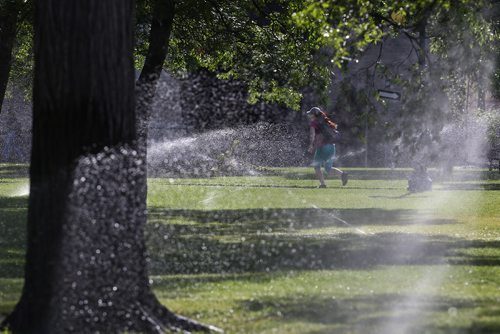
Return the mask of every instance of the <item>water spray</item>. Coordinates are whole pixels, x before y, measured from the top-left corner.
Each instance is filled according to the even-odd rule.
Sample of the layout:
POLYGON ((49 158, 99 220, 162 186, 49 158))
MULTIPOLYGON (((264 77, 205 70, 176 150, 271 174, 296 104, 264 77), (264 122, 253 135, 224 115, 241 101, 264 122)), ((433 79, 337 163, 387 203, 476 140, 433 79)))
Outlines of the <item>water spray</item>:
POLYGON ((366 232, 361 229, 356 227, 342 219, 338 217, 332 213, 325 210, 313 204, 311 204, 311 207, 315 209, 320 210, 324 212, 326 212, 326 214, 335 220, 336 220, 351 228, 352 228, 359 233, 365 235, 372 235, 374 234, 370 232, 366 232))

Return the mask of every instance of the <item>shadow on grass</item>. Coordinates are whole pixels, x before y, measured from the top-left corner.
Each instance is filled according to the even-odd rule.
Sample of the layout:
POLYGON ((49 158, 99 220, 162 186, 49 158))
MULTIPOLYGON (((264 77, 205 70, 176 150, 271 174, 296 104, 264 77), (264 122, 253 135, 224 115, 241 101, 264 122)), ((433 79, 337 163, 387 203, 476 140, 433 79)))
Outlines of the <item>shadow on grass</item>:
MULTIPOLYGON (((200 211, 196 210, 168 210, 151 208, 150 213, 150 223, 147 227, 148 245, 150 256, 150 271, 152 275, 175 274, 197 275, 176 277, 172 280, 155 283, 155 289, 163 290, 171 286, 176 291, 183 287, 196 288, 196 284, 202 285, 208 282, 219 282, 232 275, 198 275, 204 273, 242 273, 238 279, 265 283, 273 279, 273 274, 288 270, 357 269, 373 269, 378 266, 393 265, 455 264, 500 266, 500 259, 490 255, 484 256, 471 255, 471 250, 482 248, 500 248, 500 241, 471 241, 443 236, 426 236, 414 234, 392 233, 382 233, 374 235, 356 235, 346 226, 343 234, 314 233, 315 228, 344 226, 330 216, 335 215, 355 225, 406 225, 414 223, 416 212, 408 210, 353 209, 345 210, 289 209, 200 211)), ((279 313, 287 321, 303 321, 335 327, 317 333, 369 333, 366 329, 377 328, 388 322, 408 323, 421 308, 429 312, 448 312, 449 306, 464 310, 478 305, 471 302, 456 300, 418 300, 416 305, 406 305, 401 296, 377 295, 335 300, 320 297, 300 296, 296 299, 276 298, 241 301, 240 307, 247 312, 264 312, 270 315, 279 313), (399 303, 406 309, 406 313, 391 315, 392 306, 399 303)), ((26 198, 0 197, 0 278, 22 278, 25 238, 26 198)), ((473 328, 449 327, 435 327, 431 324, 418 325, 432 333, 498 333, 499 323, 477 323, 473 328)), ((454 220, 420 220, 421 224, 453 224, 454 220)), ((20 286, 4 287, 4 291, 12 294, 20 290, 20 286)), ((3 309, 8 311, 13 304, 5 305, 3 309)))
MULTIPOLYGON (((500 323, 498 316, 498 307, 490 300, 468 298, 464 299, 445 297, 422 291, 416 294, 375 294, 367 289, 345 297, 318 294, 314 295, 300 293, 283 296, 264 292, 249 299, 242 299, 237 306, 237 312, 253 319, 264 319, 269 322, 290 323, 300 322, 321 325, 323 329, 308 331, 303 333, 378 333, 383 334, 416 333, 456 333, 460 334, 473 333, 499 333, 500 323), (474 323, 462 322, 463 327, 457 324, 460 316, 474 311, 474 323), (431 322, 435 319, 449 319, 438 324, 431 322)), ((190 298, 199 291, 206 291, 208 283, 223 284, 266 284, 283 277, 290 277, 288 272, 278 272, 274 273, 254 273, 215 275, 171 276, 154 278, 153 289, 161 294, 173 294, 174 298, 190 298)))
MULTIPOLYGON (((237 188, 278 188, 301 189, 316 189, 319 187, 317 185, 313 186, 289 185, 269 184, 251 184, 247 183, 243 184, 233 183, 219 183, 217 184, 213 183, 209 184, 193 183, 173 183, 165 182, 162 184, 169 186, 186 186, 209 187, 213 187, 220 188, 218 187, 237 188)), ((330 179, 326 181, 330 184, 326 187, 329 189, 362 189, 385 190, 400 190, 405 188, 399 187, 369 187, 371 186, 364 187, 340 186, 340 180, 333 180, 330 179), (338 185, 331 184, 336 181, 337 181, 338 185)), ((324 189, 318 189, 318 191, 324 191, 324 189)))
POLYGON ((4 163, 0 164, 0 179, 5 178, 21 178, 28 177, 29 173, 29 165, 27 164, 7 164, 4 163))
POLYGON ((430 225, 453 224, 456 220, 448 219, 434 219, 419 215, 416 210, 405 209, 395 210, 389 210, 374 208, 348 209, 295 208, 281 209, 248 209, 226 210, 193 210, 150 208, 149 222, 168 220, 179 218, 186 221, 200 223, 200 227, 209 223, 215 223, 219 224, 216 232, 225 234, 225 229, 230 234, 245 232, 290 232, 294 230, 329 227, 337 227, 371 225, 399 225, 403 226, 416 225, 430 225))
MULTIPOLYGON (((361 169, 347 170, 350 179, 357 180, 407 180, 412 173, 412 169, 368 169, 361 169)), ((437 170, 429 170, 429 174, 434 181, 451 181, 455 180, 462 181, 467 181, 495 179, 490 172, 485 170, 481 171, 477 170, 457 170, 450 174, 443 175, 442 173, 437 170)), ((316 179, 312 168, 309 170, 289 172, 285 170, 280 170, 268 172, 271 175, 282 176, 286 179, 291 179, 312 180, 316 179)))
MULTIPOLYGON (((411 173, 411 170, 406 170, 374 169, 367 169, 365 170, 348 170, 349 178, 355 180, 406 180, 411 173)), ((315 180, 317 179, 314 173, 312 167, 310 171, 297 172, 278 171, 273 175, 282 176, 286 179, 298 180, 315 180)))
MULTIPOLYGON (((272 184, 240 184, 236 183, 214 184, 186 183, 174 183, 176 184, 166 183, 169 186, 186 186, 209 187, 244 188, 277 188, 300 189, 315 189, 319 186, 284 185, 272 184)), ((467 184, 465 183, 450 183, 441 185, 439 188, 433 190, 442 191, 496 191, 500 190, 500 184, 490 183, 467 184)), ((359 187, 335 185, 331 183, 337 180, 327 180, 329 184, 327 188, 332 189, 350 189, 348 190, 359 189, 386 190, 402 190, 406 187, 375 187, 369 186, 363 187, 359 187)), ((414 193, 406 193, 399 196, 369 196, 375 198, 396 198, 398 199, 408 197, 414 193)), ((413 198, 417 198, 414 195, 413 198)))
POLYGON ((376 195, 370 196, 368 197, 373 198, 377 198, 396 199, 403 199, 409 197, 410 195, 414 195, 412 197, 413 199, 418 198, 425 198, 425 196, 419 196, 414 194, 416 193, 407 192, 407 193, 397 196, 376 195))
POLYGON ((213 187, 217 188, 221 187, 234 188, 289 188, 294 189, 292 188, 307 189, 314 189, 318 186, 311 186, 289 185, 284 185, 262 184, 249 184, 247 183, 243 184, 233 183, 218 183, 220 184, 212 183, 208 184, 196 183, 174 183, 174 184, 167 182, 162 183, 168 186, 186 186, 209 187, 213 187))
POLYGON ((470 190, 475 191, 499 191, 500 189, 500 183, 475 183, 471 184, 463 183, 445 183, 437 190, 455 190, 466 191, 470 190))
POLYGON ((492 323, 476 323, 471 326, 460 327, 453 324, 453 318, 465 309, 486 308, 490 306, 487 301, 476 301, 446 298, 417 298, 411 296, 383 294, 381 295, 361 296, 354 298, 343 298, 335 299, 318 296, 298 296, 294 298, 266 298, 243 301, 240 306, 244 312, 262 311, 270 317, 278 317, 285 321, 299 321, 326 325, 326 330, 308 332, 310 333, 382 333, 386 334, 405 333, 500 333, 500 322, 492 323), (429 322, 430 314, 435 316, 439 314, 450 319, 446 324, 437 325, 429 322))
POLYGON ((0 278, 18 278, 23 277, 23 271, 26 236, 27 198, 19 197, 0 197, 0 278))
MULTIPOLYGON (((411 210, 354 209, 342 210, 303 209, 233 210, 203 211, 199 210, 169 210, 152 208, 150 212, 147 228, 148 245, 151 256, 152 274, 175 273, 198 273, 253 272, 289 269, 305 270, 316 269, 372 268, 379 265, 431 264, 440 263, 499 266, 500 259, 491 254, 484 255, 468 251, 480 248, 500 248, 500 241, 471 241, 443 236, 431 236, 397 233, 381 233, 373 235, 356 234, 355 226, 384 225, 405 226, 417 223, 430 225, 453 224, 453 220, 424 219, 411 210), (335 234, 318 230, 323 228, 335 228, 335 234), (339 228, 346 231, 339 235, 339 228)), ((23 269, 26 233, 25 228, 27 198, 0 197, 0 278, 19 278, 23 276, 23 269)))
MULTIPOLYGON (((500 241, 472 241, 444 236, 430 236, 402 233, 381 233, 368 235, 356 234, 355 230, 331 220, 325 210, 303 209, 278 210, 233 210, 226 211, 150 210, 151 223, 147 226, 148 245, 151 256, 150 268, 153 275, 166 274, 233 273, 282 271, 287 270, 358 269, 369 269, 385 265, 422 265, 439 264, 500 265, 500 260, 474 256, 463 250, 500 247, 500 241), (345 226, 345 233, 341 234, 315 231, 314 228, 335 227, 345 226)), ((352 209, 338 212, 343 217, 364 217, 365 221, 354 224, 369 225, 411 224, 411 214, 405 210, 401 212, 378 210, 369 211, 352 209)), ((433 224, 450 224, 454 221, 438 220, 426 222, 433 224)))

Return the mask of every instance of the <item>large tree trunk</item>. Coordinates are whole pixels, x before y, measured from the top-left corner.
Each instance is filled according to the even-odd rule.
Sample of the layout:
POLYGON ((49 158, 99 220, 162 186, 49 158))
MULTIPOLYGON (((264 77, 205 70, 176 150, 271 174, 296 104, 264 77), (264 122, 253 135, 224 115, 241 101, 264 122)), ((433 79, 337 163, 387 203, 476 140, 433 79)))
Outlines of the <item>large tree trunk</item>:
POLYGON ((28 243, 25 272, 25 282, 21 299, 5 323, 15 333, 116 333, 124 331, 159 332, 169 329, 198 330, 209 331, 208 327, 175 315, 161 305, 150 290, 146 268, 147 261, 143 233, 146 216, 145 196, 146 180, 142 161, 136 153, 136 132, 135 119, 132 21, 133 15, 133 0, 37 0, 35 11, 35 55, 33 129, 33 140, 30 173, 30 191, 28 215, 28 243))
POLYGON ((12 51, 15 39, 19 12, 19 0, 3 0, 0 4, 0 113, 2 108, 8 82, 11 67, 12 55, 12 51))

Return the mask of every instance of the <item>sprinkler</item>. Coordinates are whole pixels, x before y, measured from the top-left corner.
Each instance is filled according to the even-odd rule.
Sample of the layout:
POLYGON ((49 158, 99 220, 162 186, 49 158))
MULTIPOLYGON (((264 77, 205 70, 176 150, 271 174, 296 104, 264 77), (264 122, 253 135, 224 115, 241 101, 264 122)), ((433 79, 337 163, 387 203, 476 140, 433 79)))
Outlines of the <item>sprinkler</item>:
POLYGON ((408 186, 407 190, 410 192, 419 192, 428 191, 432 190, 432 180, 429 175, 425 166, 419 163, 414 169, 414 171, 411 175, 408 180, 408 186))

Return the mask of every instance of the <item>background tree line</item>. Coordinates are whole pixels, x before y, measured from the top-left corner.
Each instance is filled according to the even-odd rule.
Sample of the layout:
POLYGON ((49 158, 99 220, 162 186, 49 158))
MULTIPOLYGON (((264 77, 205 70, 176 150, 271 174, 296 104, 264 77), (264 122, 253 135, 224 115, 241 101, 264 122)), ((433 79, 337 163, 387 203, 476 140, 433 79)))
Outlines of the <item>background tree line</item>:
MULTIPOLYGON (((289 1, 204 1, 198 2, 180 1, 140 0, 136 2, 135 25, 135 67, 141 72, 136 84, 138 99, 146 101, 138 107, 141 138, 147 138, 146 128, 149 108, 161 69, 180 75, 207 69, 219 78, 242 81, 248 92, 250 104, 260 100, 276 103, 295 110, 300 109, 304 93, 313 92, 317 104, 330 105, 329 94, 332 71, 338 68, 348 72, 349 60, 360 55, 371 45, 391 36, 404 36, 411 41, 418 59, 410 79, 401 77, 400 73, 392 73, 381 64, 374 64, 372 73, 379 72, 401 87, 405 96, 397 124, 383 126, 388 141, 399 139, 395 154, 417 149, 426 143, 420 141, 420 133, 427 132, 431 138, 437 139, 445 121, 449 121, 451 117, 466 123, 466 105, 472 102, 466 96, 472 95, 483 112, 486 93, 496 96, 497 76, 490 77, 492 61, 496 56, 498 17, 497 2, 492 0, 472 1, 373 1, 369 2, 289 1), (443 108, 442 99, 449 101, 450 108, 443 108), (445 91, 441 97, 435 91, 445 91)), ((29 97, 32 59, 32 2, 5 0, 1 11, 5 16, 0 56, 3 66, 0 70, 0 96, 4 97, 10 70, 11 84, 24 89, 29 97)), ((373 89, 353 94, 347 82, 343 87, 351 97, 331 107, 341 113, 340 118, 356 120, 348 126, 362 128, 368 116, 370 124, 381 125, 375 113, 366 112, 366 108, 352 108, 364 100, 366 106, 375 103, 376 93, 373 89), (342 115, 342 110, 348 110, 349 115, 342 115)), ((362 132, 352 134, 364 141, 362 132)), ((497 119, 489 113, 487 117, 497 119)))

